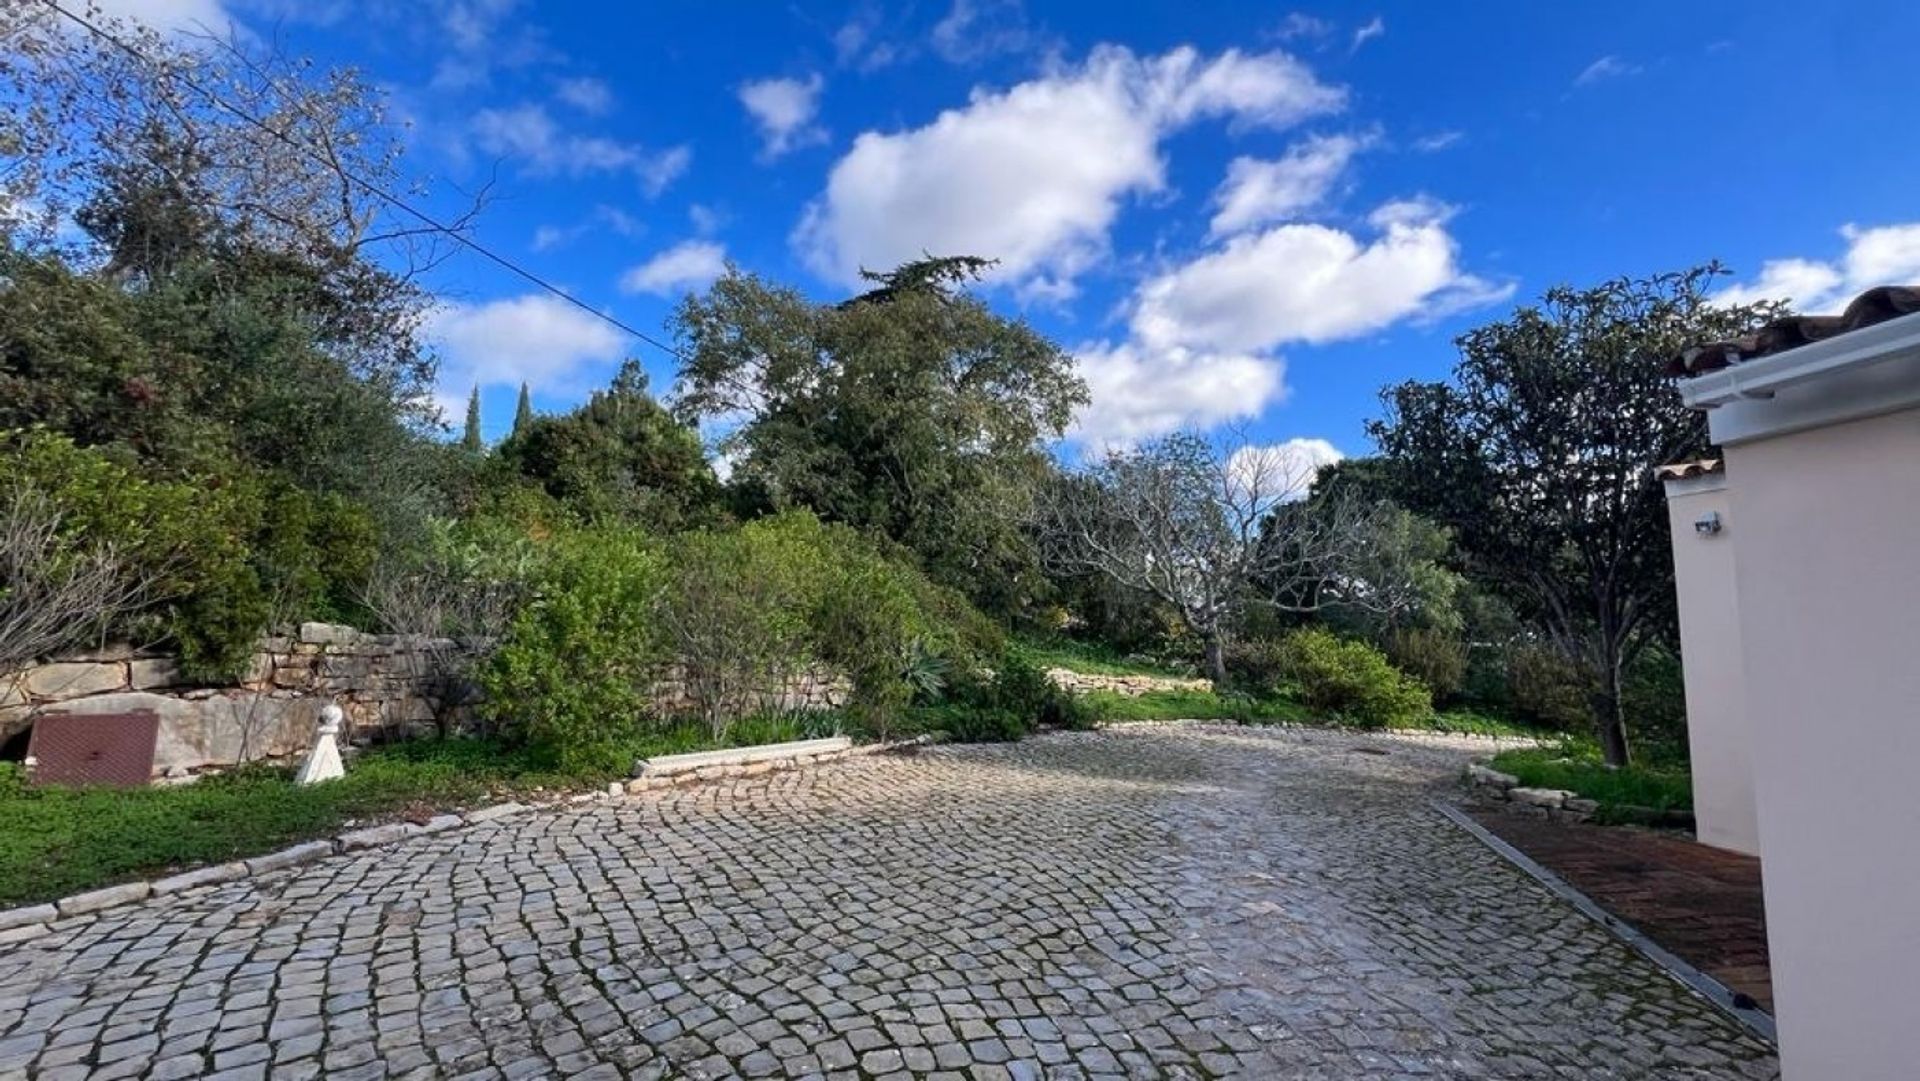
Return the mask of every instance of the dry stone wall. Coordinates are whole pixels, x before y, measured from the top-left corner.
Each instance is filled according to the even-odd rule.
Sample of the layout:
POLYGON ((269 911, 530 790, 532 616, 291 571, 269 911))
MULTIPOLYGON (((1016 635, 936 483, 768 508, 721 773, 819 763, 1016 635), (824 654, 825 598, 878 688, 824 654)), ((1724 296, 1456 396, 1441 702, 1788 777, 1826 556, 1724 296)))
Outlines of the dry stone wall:
POLYGON ((1083 694, 1099 691, 1112 693, 1127 697, 1136 697, 1149 693, 1167 691, 1193 691, 1209 693, 1215 689, 1211 680, 1198 678, 1159 677, 1140 675, 1107 675, 1082 673, 1063 668, 1054 668, 1047 671, 1048 678, 1057 686, 1072 693, 1083 694))
POLYGON ((409 735, 434 728, 436 716, 457 727, 468 719, 470 702, 448 700, 434 658, 459 648, 448 640, 373 634, 334 624, 305 623, 287 633, 263 638, 243 677, 232 686, 212 687, 185 682, 171 657, 142 654, 124 647, 61 657, 0 678, 0 743, 25 731, 40 717, 52 714, 99 715, 151 711, 160 718, 154 769, 158 775, 178 775, 202 768, 300 754, 310 744, 321 706, 333 701, 347 713, 348 733, 409 735))
MULTIPOLYGON (((172 658, 121 647, 63 656, 0 678, 0 745, 26 732, 38 718, 52 714, 101 715, 149 711, 159 718, 154 775, 181 776, 204 768, 303 754, 311 742, 321 707, 332 701, 346 712, 345 738, 403 738, 426 734, 440 727, 458 731, 471 725, 478 691, 442 675, 462 648, 452 640, 367 633, 348 626, 310 622, 262 640, 244 676, 232 686, 211 687, 186 683, 172 658)), ((852 692, 847 679, 824 669, 808 669, 755 696, 754 705, 775 710, 800 711, 840 708, 852 692)), ((657 711, 667 715, 691 711, 683 674, 672 669, 651 689, 657 711)))

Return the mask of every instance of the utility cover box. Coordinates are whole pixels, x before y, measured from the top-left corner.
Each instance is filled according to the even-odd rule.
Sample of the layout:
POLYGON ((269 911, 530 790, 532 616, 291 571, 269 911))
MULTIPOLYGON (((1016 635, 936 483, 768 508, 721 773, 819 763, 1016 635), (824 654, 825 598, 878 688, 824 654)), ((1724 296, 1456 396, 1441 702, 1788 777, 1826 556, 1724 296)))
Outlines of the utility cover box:
POLYGON ((57 712, 44 715, 34 723, 27 754, 36 761, 31 780, 37 784, 141 786, 148 784, 153 773, 159 717, 155 711, 142 710, 116 714, 70 714, 57 712))

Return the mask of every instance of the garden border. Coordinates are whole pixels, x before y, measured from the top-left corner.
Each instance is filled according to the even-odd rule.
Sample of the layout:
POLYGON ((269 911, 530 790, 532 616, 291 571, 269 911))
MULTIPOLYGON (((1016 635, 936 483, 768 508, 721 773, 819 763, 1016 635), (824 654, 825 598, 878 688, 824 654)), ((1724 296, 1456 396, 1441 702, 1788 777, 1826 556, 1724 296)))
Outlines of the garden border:
POLYGON ((834 749, 815 749, 832 741, 812 741, 731 749, 713 754, 727 757, 665 774, 644 774, 627 782, 611 781, 603 791, 576 792, 561 798, 527 803, 509 801, 458 814, 440 814, 422 823, 399 821, 368 826, 243 859, 194 868, 157 879, 140 879, 97 888, 50 901, 0 910, 0 948, 26 942, 52 931, 55 923, 149 900, 293 868, 325 858, 394 845, 410 839, 480 825, 519 814, 633 797, 656 791, 715 780, 746 778, 902 750, 933 742, 925 735, 909 739, 859 745, 845 744, 834 749), (786 755, 771 756, 775 749, 788 750, 786 755), (792 753, 795 748, 810 748, 802 753, 792 753))
POLYGON ((1759 1008, 1738 1006, 1734 993, 1722 983, 1661 946, 1632 925, 1616 917, 1572 885, 1484 827, 1457 806, 1441 798, 1428 799, 1434 809, 1548 890, 1551 894, 1588 917, 1684 985, 1704 997, 1752 1033, 1777 1046, 1776 1021, 1759 1008))

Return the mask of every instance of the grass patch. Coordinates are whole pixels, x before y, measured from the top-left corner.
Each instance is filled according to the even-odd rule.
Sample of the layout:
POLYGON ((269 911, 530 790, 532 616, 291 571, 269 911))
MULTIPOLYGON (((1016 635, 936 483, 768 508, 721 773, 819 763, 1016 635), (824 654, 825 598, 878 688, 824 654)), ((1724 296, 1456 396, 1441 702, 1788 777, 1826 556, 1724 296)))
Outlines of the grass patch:
POLYGON ((1107 645, 1067 638, 1021 639, 1017 647, 1039 668, 1062 668, 1088 675, 1135 675, 1182 678, 1194 678, 1197 674, 1194 670, 1142 657, 1125 655, 1107 645))
POLYGON ((1691 777, 1684 771, 1635 765, 1615 770, 1605 766, 1597 747, 1569 742, 1558 746, 1510 750, 1494 756, 1491 767, 1519 778, 1521 786, 1568 790, 1600 803, 1603 817, 1627 807, 1648 808, 1657 811, 1692 810, 1691 777))
POLYGON ((1303 722, 1310 719, 1304 707, 1290 699, 1282 697, 1255 698, 1250 696, 1196 691, 1157 691, 1131 697, 1108 692, 1093 692, 1082 697, 1093 717, 1102 722, 1179 720, 1232 720, 1244 723, 1275 722, 1303 722))
POLYGON ((331 835, 355 823, 475 806, 537 792, 598 786, 625 774, 634 758, 807 738, 835 727, 831 716, 743 720, 717 745, 700 725, 678 726, 620 743, 621 768, 562 771, 528 748, 488 739, 421 740, 371 750, 354 757, 343 780, 306 787, 294 785, 290 767, 246 766, 184 786, 129 789, 24 786, 17 767, 0 764, 0 907, 42 900, 134 878, 153 877, 196 866, 258 855, 300 841, 331 835))
POLYGON ((1549 733, 1470 708, 1459 708, 1435 712, 1427 728, 1435 732, 1487 736, 1538 739, 1549 733))

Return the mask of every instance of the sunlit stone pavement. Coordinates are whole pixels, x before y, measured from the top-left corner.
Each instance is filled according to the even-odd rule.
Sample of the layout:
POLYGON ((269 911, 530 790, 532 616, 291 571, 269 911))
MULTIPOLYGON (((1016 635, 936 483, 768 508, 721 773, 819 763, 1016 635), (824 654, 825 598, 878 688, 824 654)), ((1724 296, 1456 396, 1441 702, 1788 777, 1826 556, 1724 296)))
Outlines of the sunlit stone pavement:
POLYGON ((0 948, 0 1077, 79 1078, 671 1077, 992 1078, 1776 1078, 1771 1050, 1498 859, 1427 806, 1457 773, 1471 744, 1294 730, 1155 726, 1047 736, 1015 745, 938 748, 529 814, 67 922, 29 943, 0 948))

